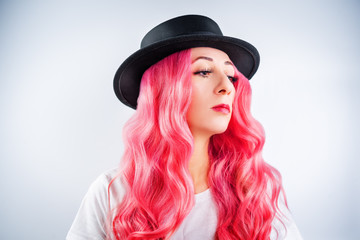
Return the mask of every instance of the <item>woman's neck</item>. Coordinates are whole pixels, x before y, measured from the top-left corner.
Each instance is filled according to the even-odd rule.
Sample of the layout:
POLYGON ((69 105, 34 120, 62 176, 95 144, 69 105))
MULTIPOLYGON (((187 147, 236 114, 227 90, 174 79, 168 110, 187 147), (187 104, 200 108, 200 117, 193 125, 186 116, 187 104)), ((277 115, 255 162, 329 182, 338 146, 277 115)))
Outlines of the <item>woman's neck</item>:
POLYGON ((193 180, 194 186, 194 190, 195 194, 205 191, 209 187, 208 182, 208 173, 210 165, 209 156, 208 151, 209 137, 195 137, 194 135, 194 146, 193 153, 190 159, 189 164, 189 170, 193 180))

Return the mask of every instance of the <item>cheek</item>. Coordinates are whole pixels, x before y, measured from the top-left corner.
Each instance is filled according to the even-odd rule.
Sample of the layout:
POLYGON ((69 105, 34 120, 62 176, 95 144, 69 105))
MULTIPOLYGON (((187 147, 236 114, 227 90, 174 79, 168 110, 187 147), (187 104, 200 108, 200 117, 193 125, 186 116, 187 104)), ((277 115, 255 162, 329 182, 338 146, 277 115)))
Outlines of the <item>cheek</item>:
POLYGON ((204 117, 204 114, 206 110, 207 104, 206 98, 204 92, 205 91, 200 89, 203 89, 193 83, 192 93, 192 97, 187 116, 188 121, 195 121, 204 117))
POLYGON ((199 117, 201 113, 199 111, 201 108, 201 100, 195 92, 192 96, 191 102, 189 108, 187 115, 187 118, 190 119, 194 119, 199 117))

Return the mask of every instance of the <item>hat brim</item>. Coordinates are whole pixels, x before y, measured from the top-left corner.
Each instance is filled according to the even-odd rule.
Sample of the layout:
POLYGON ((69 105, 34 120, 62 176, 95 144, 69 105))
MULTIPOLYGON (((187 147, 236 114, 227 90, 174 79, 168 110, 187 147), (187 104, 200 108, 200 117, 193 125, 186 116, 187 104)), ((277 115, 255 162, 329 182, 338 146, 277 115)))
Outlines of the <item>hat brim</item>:
POLYGON ((131 108, 136 109, 137 105, 137 101, 139 94, 140 83, 143 73, 151 66, 166 57, 176 52, 187 49, 197 47, 210 47, 218 49, 228 54, 229 57, 240 72, 250 80, 257 70, 259 65, 260 59, 259 53, 254 46, 240 39, 224 36, 198 34, 200 35, 182 36, 173 38, 158 42, 143 48, 135 52, 124 61, 118 69, 114 78, 114 91, 119 100, 131 108))

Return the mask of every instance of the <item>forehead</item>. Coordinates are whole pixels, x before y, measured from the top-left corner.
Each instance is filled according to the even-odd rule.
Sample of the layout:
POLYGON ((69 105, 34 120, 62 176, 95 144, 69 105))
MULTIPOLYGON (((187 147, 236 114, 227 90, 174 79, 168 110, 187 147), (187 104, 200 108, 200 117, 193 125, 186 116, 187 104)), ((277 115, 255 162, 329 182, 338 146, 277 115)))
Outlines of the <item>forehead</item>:
POLYGON ((231 61, 227 54, 224 52, 218 49, 207 47, 199 47, 195 48, 192 48, 191 51, 191 60, 193 61, 199 57, 208 57, 214 59, 215 61, 219 61, 223 62, 228 61, 232 62, 231 61))

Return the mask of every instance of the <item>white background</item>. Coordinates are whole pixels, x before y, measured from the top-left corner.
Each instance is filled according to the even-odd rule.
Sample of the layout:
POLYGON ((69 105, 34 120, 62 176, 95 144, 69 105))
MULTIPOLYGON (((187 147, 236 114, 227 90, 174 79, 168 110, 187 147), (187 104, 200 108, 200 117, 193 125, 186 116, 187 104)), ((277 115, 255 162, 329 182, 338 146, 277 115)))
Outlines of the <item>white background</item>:
POLYGON ((217 21, 225 35, 241 38, 255 45, 261 54, 260 69, 251 81, 253 89, 253 114, 264 126, 267 136, 264 151, 264 159, 281 171, 290 207, 303 237, 310 240, 359 239, 360 229, 359 137, 360 43, 360 3, 354 0, 294 1, 283 0, 277 1, 145 1, 15 1, 0 1, 0 230, 0 239, 64 239, 88 186, 101 172, 118 165, 123 152, 122 127, 134 111, 119 102, 113 93, 112 80, 117 68, 125 58, 138 49, 141 40, 145 33, 160 22, 179 15, 194 13, 207 15, 217 21))

